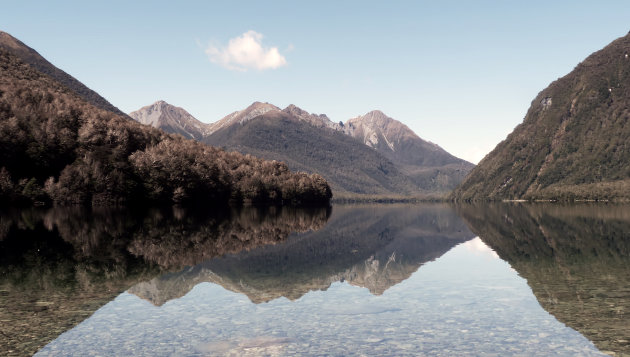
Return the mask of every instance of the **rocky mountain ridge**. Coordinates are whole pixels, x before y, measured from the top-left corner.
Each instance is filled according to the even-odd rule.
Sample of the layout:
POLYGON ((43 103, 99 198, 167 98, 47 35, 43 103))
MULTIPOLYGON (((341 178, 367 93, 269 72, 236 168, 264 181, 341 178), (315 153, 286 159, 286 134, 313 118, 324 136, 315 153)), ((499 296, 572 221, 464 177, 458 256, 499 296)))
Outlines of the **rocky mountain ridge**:
POLYGON ((155 111, 151 111, 151 106, 132 113, 132 117, 144 123, 216 146, 245 153, 286 162, 291 169, 321 173, 331 181, 336 192, 377 195, 412 195, 443 194, 450 191, 458 184, 474 165, 451 155, 437 145, 423 140, 404 124, 377 110, 344 122, 333 122, 324 114, 310 113, 292 104, 283 109, 268 103, 255 102, 245 109, 231 113, 218 121, 210 124, 202 123, 184 111, 179 111, 180 118, 155 119, 155 111), (352 155, 352 161, 343 157, 348 154, 352 155), (364 146, 372 149, 366 151, 364 146), (194 132, 189 128, 197 128, 194 132))
POLYGON ((182 108, 171 105, 162 100, 160 100, 150 105, 128 114, 131 118, 143 124, 162 129, 168 132, 179 134, 187 138, 199 140, 211 133, 211 127, 199 121, 182 108))

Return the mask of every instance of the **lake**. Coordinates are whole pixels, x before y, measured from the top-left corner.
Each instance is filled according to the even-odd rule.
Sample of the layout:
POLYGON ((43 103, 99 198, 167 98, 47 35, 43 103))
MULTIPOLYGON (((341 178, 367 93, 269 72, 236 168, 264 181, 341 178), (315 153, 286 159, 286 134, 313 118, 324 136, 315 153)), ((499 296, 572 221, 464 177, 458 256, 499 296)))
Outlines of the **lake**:
POLYGON ((398 205, 341 205, 317 209, 273 208, 233 208, 213 214, 180 208, 136 210, 65 208, 7 210, 0 212, 0 354, 7 355, 70 356, 180 355, 205 356, 263 356, 312 355, 361 356, 548 355, 569 356, 630 355, 630 207, 625 205, 495 204, 453 206, 445 204, 398 205))

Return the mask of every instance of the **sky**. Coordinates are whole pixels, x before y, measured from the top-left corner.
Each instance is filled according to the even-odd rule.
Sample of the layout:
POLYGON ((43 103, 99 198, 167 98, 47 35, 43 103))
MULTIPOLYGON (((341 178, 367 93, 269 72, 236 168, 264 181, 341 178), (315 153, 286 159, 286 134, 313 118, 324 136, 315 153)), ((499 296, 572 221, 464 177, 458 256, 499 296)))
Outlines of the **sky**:
POLYGON ((36 50, 51 62, 99 93, 124 112, 131 112, 159 100, 184 108, 202 122, 213 122, 256 101, 268 102, 282 108, 294 104, 309 112, 328 115, 333 121, 344 121, 377 109, 407 125, 422 138, 437 144, 456 156, 476 163, 521 123, 534 97, 553 81, 567 74, 582 60, 630 30, 630 4, 627 0, 573 1, 468 1, 219 1, 22 1, 0 0, 0 28, 36 50))

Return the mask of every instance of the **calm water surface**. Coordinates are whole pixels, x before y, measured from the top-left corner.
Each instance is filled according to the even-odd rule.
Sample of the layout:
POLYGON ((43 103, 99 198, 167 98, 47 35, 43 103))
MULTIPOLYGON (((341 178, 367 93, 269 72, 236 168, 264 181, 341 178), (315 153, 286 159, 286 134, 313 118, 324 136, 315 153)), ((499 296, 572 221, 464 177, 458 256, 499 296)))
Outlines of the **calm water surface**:
POLYGON ((68 210, 64 209, 9 211, 0 215, 1 270, 0 347, 10 355, 169 355, 497 355, 628 355, 630 351, 628 313, 630 306, 630 206, 501 205, 478 206, 404 205, 336 206, 331 209, 240 209, 216 215, 199 215, 180 209, 141 212, 68 210))

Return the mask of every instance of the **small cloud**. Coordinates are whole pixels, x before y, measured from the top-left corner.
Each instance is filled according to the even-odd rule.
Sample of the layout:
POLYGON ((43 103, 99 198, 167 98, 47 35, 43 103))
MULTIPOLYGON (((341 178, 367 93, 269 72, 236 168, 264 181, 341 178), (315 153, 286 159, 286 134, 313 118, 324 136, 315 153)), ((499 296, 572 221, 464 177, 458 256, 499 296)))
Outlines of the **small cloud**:
POLYGON ((213 46, 209 46, 205 51, 211 62, 218 64, 230 70, 245 71, 249 69, 263 70, 270 69, 275 69, 286 65, 287 62, 284 56, 280 54, 277 47, 264 48, 262 44, 263 35, 251 30, 240 36, 230 39, 226 47, 213 46))

